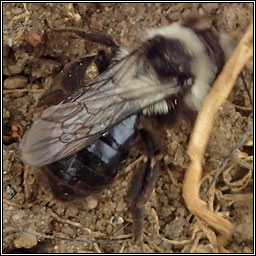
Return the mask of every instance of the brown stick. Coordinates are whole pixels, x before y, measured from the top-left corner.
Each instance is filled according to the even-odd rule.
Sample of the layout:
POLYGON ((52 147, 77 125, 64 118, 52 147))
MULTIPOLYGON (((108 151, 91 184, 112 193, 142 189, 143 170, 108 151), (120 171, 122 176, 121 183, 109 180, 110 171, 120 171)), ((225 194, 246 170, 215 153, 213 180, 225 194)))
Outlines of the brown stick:
POLYGON ((190 212, 204 220, 204 221, 222 235, 218 239, 219 248, 222 252, 224 250, 223 246, 230 238, 232 234, 233 226, 229 221, 209 211, 205 202, 199 198, 200 181, 202 173, 202 167, 201 165, 203 156, 206 149, 216 113, 229 95, 239 74, 248 60, 253 54, 253 25, 252 22, 237 46, 229 60, 224 67, 221 73, 216 80, 211 90, 204 100, 202 107, 198 115, 191 137, 188 148, 188 153, 191 159, 191 162, 186 172, 183 184, 183 196, 186 204, 190 212))

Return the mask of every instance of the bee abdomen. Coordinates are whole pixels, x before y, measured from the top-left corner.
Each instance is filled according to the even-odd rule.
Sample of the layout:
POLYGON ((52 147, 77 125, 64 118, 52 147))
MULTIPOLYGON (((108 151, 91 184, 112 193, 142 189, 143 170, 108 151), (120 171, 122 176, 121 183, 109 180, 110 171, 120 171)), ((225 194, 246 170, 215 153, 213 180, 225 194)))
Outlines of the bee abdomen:
POLYGON ((128 153, 127 147, 129 143, 136 134, 137 116, 133 115, 115 126, 107 132, 96 141, 76 154, 72 156, 46 166, 50 185, 55 196, 57 198, 63 201, 73 200, 75 198, 87 196, 92 193, 100 190, 112 181, 121 167, 123 162, 126 158, 128 153))

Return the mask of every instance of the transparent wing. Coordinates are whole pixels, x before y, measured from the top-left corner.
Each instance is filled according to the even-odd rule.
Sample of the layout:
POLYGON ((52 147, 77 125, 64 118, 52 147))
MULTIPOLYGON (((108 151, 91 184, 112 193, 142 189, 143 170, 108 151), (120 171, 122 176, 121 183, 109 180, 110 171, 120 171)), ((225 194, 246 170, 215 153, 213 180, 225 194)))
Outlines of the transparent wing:
POLYGON ((44 110, 40 118, 34 122, 29 131, 24 135, 20 144, 20 149, 23 160, 27 163, 34 166, 41 166, 46 165, 64 158, 77 152, 92 143, 113 126, 129 116, 178 92, 179 87, 174 82, 169 84, 161 85, 154 75, 146 72, 142 67, 145 66, 141 62, 137 52, 132 52, 118 61, 115 61, 105 72, 100 75, 91 83, 81 88, 64 101, 57 105, 48 108, 44 110))

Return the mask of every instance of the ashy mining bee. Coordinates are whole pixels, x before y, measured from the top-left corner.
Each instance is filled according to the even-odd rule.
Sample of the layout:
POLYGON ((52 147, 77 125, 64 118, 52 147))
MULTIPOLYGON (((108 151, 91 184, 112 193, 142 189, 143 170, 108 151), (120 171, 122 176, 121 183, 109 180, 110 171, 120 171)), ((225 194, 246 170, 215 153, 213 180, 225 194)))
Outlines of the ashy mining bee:
POLYGON ((40 118, 36 120, 23 137, 20 146, 21 156, 25 163, 38 167, 44 167, 50 177, 50 181, 53 192, 60 200, 67 201, 77 197, 86 196, 92 192, 100 190, 113 180, 126 158, 129 151, 128 145, 135 139, 141 141, 140 145, 147 159, 142 169, 135 172, 129 195, 130 209, 133 217, 135 240, 141 237, 143 225, 143 209, 155 185, 159 171, 158 161, 164 152, 164 137, 161 133, 163 125, 172 125, 180 115, 193 122, 204 98, 223 66, 229 51, 227 42, 223 42, 223 37, 199 19, 193 17, 187 19, 182 25, 174 24, 160 28, 149 30, 145 39, 138 47, 131 51, 119 48, 109 36, 100 34, 76 33, 90 40, 112 47, 114 54, 110 60, 104 57, 104 54, 82 58, 67 65, 60 75, 63 86, 69 85, 79 88, 58 104, 50 107, 43 111, 40 118), (89 83, 84 83, 83 76, 89 64, 93 59, 98 66, 100 74, 89 83))

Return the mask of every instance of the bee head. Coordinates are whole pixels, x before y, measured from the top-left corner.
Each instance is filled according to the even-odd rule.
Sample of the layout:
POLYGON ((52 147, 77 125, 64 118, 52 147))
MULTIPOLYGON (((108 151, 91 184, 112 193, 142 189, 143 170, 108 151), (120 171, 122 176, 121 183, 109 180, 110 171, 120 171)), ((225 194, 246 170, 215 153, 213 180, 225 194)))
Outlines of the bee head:
POLYGON ((194 78, 191 69, 191 55, 187 51, 180 40, 167 38, 160 35, 157 35, 148 41, 148 45, 146 47, 146 57, 149 62, 152 66, 158 77, 161 82, 168 82, 168 80, 176 79, 178 83, 182 86, 186 86, 187 87, 192 86, 194 78))

